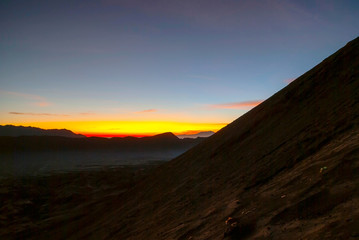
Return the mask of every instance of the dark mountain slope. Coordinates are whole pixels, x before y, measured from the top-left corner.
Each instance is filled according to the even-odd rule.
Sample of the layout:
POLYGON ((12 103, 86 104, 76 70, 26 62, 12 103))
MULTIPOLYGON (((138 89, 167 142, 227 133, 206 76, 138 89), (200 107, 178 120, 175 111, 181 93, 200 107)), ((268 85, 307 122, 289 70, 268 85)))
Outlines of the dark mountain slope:
POLYGON ((223 239, 226 228, 225 221, 228 217, 238 218, 237 228, 227 234, 229 239, 357 239, 359 235, 359 173, 359 38, 357 38, 266 101, 181 156, 162 166, 124 195, 109 196, 99 201, 82 206, 78 211, 48 223, 46 227, 39 229, 37 238, 98 239, 223 239))
MULTIPOLYGON (((147 192, 140 198, 153 200, 142 211, 148 211, 154 225, 163 223, 164 238, 178 238, 190 230, 190 235, 197 236, 201 239, 206 239, 206 231, 211 230, 208 234, 213 238, 217 239, 222 231, 225 218, 231 215, 240 216, 242 212, 252 211, 258 223, 257 232, 273 222, 270 218, 275 216, 275 212, 296 207, 296 202, 304 201, 312 195, 324 191, 329 195, 309 205, 307 211, 313 210, 322 203, 329 201, 330 190, 338 188, 334 183, 341 182, 346 178, 339 173, 346 173, 349 192, 344 192, 352 198, 358 200, 358 192, 353 189, 358 180, 354 173, 358 171, 358 158, 359 144, 357 140, 359 121, 359 39, 355 39, 345 47, 299 78, 284 89, 198 146, 162 168, 157 176, 142 187, 147 192), (260 192, 278 180, 279 177, 287 186, 281 190, 280 184, 272 186, 275 195, 264 196, 260 192), (241 203, 234 208, 232 214, 228 209, 232 202, 237 200, 241 203), (149 210, 155 201, 160 201, 152 214, 149 210), (324 176, 318 172, 325 166, 329 168, 324 176), (213 219, 203 218, 207 211, 211 212, 213 219), (289 201, 289 197, 281 198, 281 195, 290 195, 294 197, 289 201), (188 212, 187 218, 179 213, 183 211, 188 212), (164 201, 162 195, 168 196, 168 201, 164 201), (302 185, 289 184, 303 181, 302 185), (169 221, 172 217, 181 219, 169 221), (267 217, 269 222, 263 222, 267 217), (283 206, 278 205, 279 200, 283 206), (183 225, 177 226, 181 221, 183 225), (305 170, 298 168, 303 166, 305 170), (184 204, 182 208, 178 204, 184 204)), ((321 238, 319 232, 335 230, 324 228, 332 222, 328 221, 321 231, 317 230, 318 238, 321 238)), ((358 207, 347 219, 359 217, 358 207)), ((344 218, 333 225, 349 225, 344 218)), ((136 226, 133 230, 135 234, 142 234, 139 230, 141 226, 136 226)), ((331 209, 325 209, 320 216, 327 212, 331 209)), ((286 233, 275 233, 279 236, 286 233)), ((127 236, 133 236, 131 231, 127 236)), ((299 214, 293 218, 300 218, 299 214)), ((335 195, 331 198, 339 198, 335 195)))

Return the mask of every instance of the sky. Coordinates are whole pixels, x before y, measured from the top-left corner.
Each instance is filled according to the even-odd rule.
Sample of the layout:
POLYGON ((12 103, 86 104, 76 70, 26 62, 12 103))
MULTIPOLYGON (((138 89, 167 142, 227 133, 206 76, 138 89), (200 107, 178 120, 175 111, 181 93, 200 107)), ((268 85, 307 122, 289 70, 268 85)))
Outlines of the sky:
POLYGON ((216 131, 233 121, 281 89, 359 35, 359 0, 188 0, 86 0, 1 0, 0 8, 0 125, 6 124, 41 127, 46 129, 65 128, 90 136, 146 136, 170 131, 179 134, 203 131, 216 131))

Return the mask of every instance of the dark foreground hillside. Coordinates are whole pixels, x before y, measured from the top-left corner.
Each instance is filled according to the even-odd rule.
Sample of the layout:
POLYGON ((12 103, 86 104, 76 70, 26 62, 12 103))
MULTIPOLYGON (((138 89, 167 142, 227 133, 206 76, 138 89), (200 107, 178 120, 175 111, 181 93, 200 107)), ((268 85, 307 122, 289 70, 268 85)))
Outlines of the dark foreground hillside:
POLYGON ((107 195, 93 201, 91 211, 68 215, 60 219, 50 219, 45 227, 34 228, 25 236, 34 239, 178 239, 183 240, 194 239, 277 239, 359 239, 359 64, 359 37, 276 94, 211 137, 177 158, 163 165, 124 194, 107 195), (232 220, 225 222, 231 216, 232 220))
POLYGON ((70 217, 84 215, 88 212, 93 210, 91 203, 99 199, 103 200, 104 196, 114 195, 118 195, 122 194, 132 187, 134 183, 141 179, 163 162, 155 162, 155 163, 143 165, 129 165, 85 171, 54 173, 46 175, 30 176, 21 176, 2 178, 0 182, 0 233, 1 239, 26 239, 31 236, 35 236, 34 232, 40 229, 46 229, 49 225, 55 222, 60 223, 70 217))

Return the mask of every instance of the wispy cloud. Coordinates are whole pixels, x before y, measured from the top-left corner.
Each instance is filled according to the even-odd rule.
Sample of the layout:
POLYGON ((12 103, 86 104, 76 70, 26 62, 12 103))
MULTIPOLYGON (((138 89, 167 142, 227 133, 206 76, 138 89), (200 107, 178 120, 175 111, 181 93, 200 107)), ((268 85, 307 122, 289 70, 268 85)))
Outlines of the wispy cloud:
POLYGON ((156 109, 146 109, 148 110, 144 110, 136 112, 137 113, 151 113, 159 111, 156 109))
POLYGON ((45 107, 50 105, 52 104, 43 97, 38 95, 36 95, 30 94, 18 92, 6 91, 0 90, 0 93, 3 94, 18 97, 25 99, 35 101, 30 104, 41 107, 45 107))
POLYGON ((286 79, 285 78, 284 83, 288 84, 296 80, 296 78, 288 78, 290 79, 286 79))
POLYGON ((217 104, 209 105, 210 108, 221 109, 246 109, 254 107, 258 105, 264 101, 262 100, 253 100, 255 101, 251 101, 237 102, 229 103, 217 104))
POLYGON ((78 113, 83 116, 87 116, 96 115, 96 113, 92 112, 81 112, 83 113, 78 113))
POLYGON ((41 107, 45 107, 51 105, 51 103, 50 102, 42 101, 43 102, 38 102, 32 103, 33 105, 41 107))
POLYGON ((18 115, 23 115, 38 116, 56 116, 67 117, 71 115, 64 114, 60 114, 44 113, 35 113, 27 112, 29 113, 17 112, 9 112, 9 114, 18 115))

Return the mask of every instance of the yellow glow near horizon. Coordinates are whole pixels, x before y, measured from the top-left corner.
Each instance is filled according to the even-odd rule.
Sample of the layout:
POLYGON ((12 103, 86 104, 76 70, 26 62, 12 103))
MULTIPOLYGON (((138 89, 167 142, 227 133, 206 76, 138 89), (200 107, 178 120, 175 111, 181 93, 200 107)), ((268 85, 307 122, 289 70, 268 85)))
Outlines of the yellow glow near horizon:
POLYGON ((168 132, 172 132, 176 134, 180 134, 190 132, 211 131, 215 132, 227 125, 226 123, 198 123, 182 122, 160 121, 66 121, 62 122, 35 122, 23 124, 15 124, 18 125, 31 126, 46 129, 64 128, 73 131, 73 132, 83 134, 89 136, 140 136, 153 135, 168 132))

